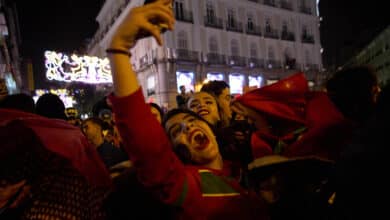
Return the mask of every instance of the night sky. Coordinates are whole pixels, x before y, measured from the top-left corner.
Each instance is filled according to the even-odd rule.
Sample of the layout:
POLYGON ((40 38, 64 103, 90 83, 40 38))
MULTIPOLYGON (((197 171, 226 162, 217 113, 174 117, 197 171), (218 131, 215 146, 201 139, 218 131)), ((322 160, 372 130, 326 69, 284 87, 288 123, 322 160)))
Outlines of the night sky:
POLYGON ((320 14, 323 20, 322 20, 320 29, 321 33, 321 42, 324 49, 323 59, 325 66, 335 65, 336 67, 343 64, 352 56, 357 53, 363 48, 390 24, 390 13, 386 1, 367 1, 345 0, 320 0, 320 14))
POLYGON ((19 16, 20 29, 22 37, 22 41, 21 50, 23 58, 31 58, 33 62, 34 71, 36 86, 41 87, 45 85, 44 62, 44 57, 43 55, 45 50, 54 50, 64 52, 72 52, 79 51, 85 44, 86 39, 92 38, 99 25, 95 20, 104 0, 64 0, 60 1, 46 0, 39 0, 35 1, 27 0, 15 0, 19 16))
MULTIPOLYGON (((17 4, 22 40, 21 50, 24 58, 32 58, 33 62, 36 81, 41 81, 44 79, 43 66, 43 52, 46 50, 56 50, 66 52, 71 52, 78 51, 84 44, 86 39, 91 38, 98 27, 95 18, 99 11, 104 0, 64 0, 60 1, 46 0, 39 0, 35 1, 27 0, 14 0, 17 4)), ((326 0, 320 0, 320 14, 323 19, 321 23, 321 42, 324 49, 323 57, 325 66, 334 65, 339 65, 346 61, 349 57, 369 42, 376 35, 390 23, 390 14, 385 4, 386 1, 326 0)), ((38 86, 42 84, 37 82, 38 86)))

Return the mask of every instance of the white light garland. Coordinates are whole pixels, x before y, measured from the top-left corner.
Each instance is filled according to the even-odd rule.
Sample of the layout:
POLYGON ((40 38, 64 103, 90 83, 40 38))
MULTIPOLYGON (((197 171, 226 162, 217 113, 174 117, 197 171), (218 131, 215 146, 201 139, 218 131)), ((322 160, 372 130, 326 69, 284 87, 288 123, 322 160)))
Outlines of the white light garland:
POLYGON ((45 51, 45 59, 46 75, 47 79, 52 80, 62 81, 69 82, 82 82, 91 84, 95 84, 112 83, 111 69, 110 68, 109 61, 107 58, 101 59, 97 57, 87 56, 81 56, 73 55, 69 56, 65 54, 52 51, 45 51))

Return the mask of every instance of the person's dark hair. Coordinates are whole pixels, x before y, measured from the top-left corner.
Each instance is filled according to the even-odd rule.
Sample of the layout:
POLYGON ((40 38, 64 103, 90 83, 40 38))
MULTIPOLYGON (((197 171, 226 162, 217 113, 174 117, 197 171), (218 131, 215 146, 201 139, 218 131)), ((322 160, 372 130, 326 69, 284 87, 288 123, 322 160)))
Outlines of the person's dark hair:
POLYGON ((67 120, 74 120, 79 118, 78 114, 78 110, 77 109, 73 107, 70 107, 65 109, 65 114, 67 118, 67 120))
POLYGON ((214 81, 210 81, 202 86, 201 90, 202 92, 206 92, 212 94, 213 94, 217 97, 221 95, 223 90, 226 88, 230 88, 230 87, 225 81, 213 80, 214 81))
POLYGON ((62 119, 64 120, 66 119, 65 110, 65 106, 61 99, 57 95, 49 93, 41 96, 38 100, 36 104, 36 113, 39 115, 44 116, 50 118, 62 119))
MULTIPOLYGON (((185 109, 176 108, 176 109, 169 110, 168 113, 164 115, 164 117, 162 121, 162 124, 165 131, 165 127, 168 120, 174 116, 181 113, 190 115, 201 121, 205 122, 211 129, 214 133, 214 129, 212 125, 211 125, 205 120, 197 114, 191 110, 185 109)), ((178 157, 183 163, 187 164, 191 163, 191 155, 188 149, 187 150, 187 146, 183 145, 180 144, 180 145, 174 147, 174 151, 178 157)))
POLYGON ((112 108, 108 105, 107 101, 107 97, 103 97, 103 98, 94 104, 92 108, 92 113, 94 117, 99 117, 99 112, 104 109, 108 109, 112 111, 112 108))
MULTIPOLYGON (((202 92, 206 93, 212 97, 215 102, 217 106, 218 115, 220 116, 220 120, 214 125, 210 125, 210 123, 208 123, 211 127, 216 128, 224 127, 228 125, 224 124, 223 119, 222 120, 223 114, 222 109, 216 95, 213 93, 212 93, 205 91, 201 91, 196 93, 195 93, 190 96, 186 101, 185 106, 185 108, 189 109, 188 105, 190 100, 192 99, 194 95, 199 93, 202 92)), ((197 115, 200 117, 202 116, 197 115)))
POLYGON ((91 122, 101 127, 102 130, 107 130, 109 127, 110 126, 101 119, 97 117, 92 117, 87 119, 86 119, 82 121, 82 125, 83 125, 88 122, 91 122))
POLYGON ((162 125, 163 125, 165 129, 165 126, 168 120, 174 116, 181 113, 188 114, 192 116, 193 116, 199 120, 200 120, 206 123, 213 129, 213 126, 211 125, 204 119, 200 116, 194 112, 190 110, 186 109, 175 108, 167 112, 164 116, 162 121, 162 125))
POLYGON ((158 110, 158 111, 160 115, 161 119, 163 119, 164 115, 164 113, 162 109, 158 104, 154 103, 147 103, 151 106, 149 107, 152 107, 158 110))
POLYGON ((0 103, 0 108, 14 109, 19 110, 26 112, 33 113, 35 112, 35 104, 33 98, 29 95, 22 93, 18 94, 15 94, 6 96, 0 103))
POLYGON ((378 84, 376 73, 370 66, 357 66, 338 71, 326 82, 326 88, 329 96, 332 101, 345 116, 358 122, 365 121, 373 112, 375 105, 373 90, 378 84))

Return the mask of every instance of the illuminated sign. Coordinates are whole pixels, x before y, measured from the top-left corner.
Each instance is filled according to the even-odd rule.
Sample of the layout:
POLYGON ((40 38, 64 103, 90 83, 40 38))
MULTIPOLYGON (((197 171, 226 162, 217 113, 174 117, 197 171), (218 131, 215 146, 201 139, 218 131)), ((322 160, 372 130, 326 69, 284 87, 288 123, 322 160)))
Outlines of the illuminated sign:
POLYGON ((33 98, 36 103, 40 96, 41 96, 48 93, 54 94, 58 96, 63 102, 65 106, 65 108, 68 108, 73 107, 76 102, 74 99, 74 97, 70 95, 68 90, 66 89, 53 89, 49 90, 37 89, 39 90, 35 90, 35 96, 33 96, 33 98))
POLYGON ((69 82, 82 82, 91 84, 112 83, 112 79, 109 61, 107 58, 103 59, 97 58, 99 57, 81 56, 73 55, 69 56, 65 54, 52 51, 45 51, 45 59, 46 75, 47 79, 52 80, 62 81, 69 82))
POLYGON ((240 74, 232 74, 230 75, 229 76, 229 82, 231 94, 243 94, 244 76, 240 74))
POLYGON ((248 77, 249 81, 249 87, 255 87, 260 88, 263 80, 264 79, 260 76, 254 77, 256 76, 250 76, 248 77))
POLYGON ((177 90, 179 94, 180 92, 180 86, 184 85, 186 89, 186 92, 193 91, 194 91, 194 85, 195 87, 194 80, 194 73, 192 72, 184 72, 178 71, 176 72, 177 82, 177 90))
POLYGON ((224 79, 224 75, 221 73, 208 73, 207 75, 207 79, 210 81, 216 80, 219 81, 223 81, 224 79))

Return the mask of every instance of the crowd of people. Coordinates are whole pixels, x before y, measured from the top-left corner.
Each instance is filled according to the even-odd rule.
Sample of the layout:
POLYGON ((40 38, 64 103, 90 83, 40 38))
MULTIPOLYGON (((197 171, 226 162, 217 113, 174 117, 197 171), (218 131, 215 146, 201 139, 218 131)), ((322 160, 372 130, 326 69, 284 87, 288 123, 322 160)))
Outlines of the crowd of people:
POLYGON ((135 73, 129 61, 131 49, 140 37, 151 35, 162 46, 161 26, 173 31, 175 22, 170 0, 160 0, 132 9, 117 29, 107 50, 113 77, 113 92, 96 105, 91 118, 80 120, 74 108, 66 109, 57 95, 45 94, 35 104, 31 96, 25 94, 3 95, 0 101, 0 135, 2 142, 0 149, 0 219, 229 219, 375 219, 387 212, 382 202, 387 184, 385 176, 387 142, 389 97, 388 86, 381 91, 374 70, 363 65, 337 71, 324 86, 324 91, 311 91, 303 72, 296 73, 273 84, 251 90, 233 99, 228 84, 223 81, 210 81, 198 92, 188 95, 184 90, 177 97, 178 107, 165 112, 155 103, 146 103, 135 73))

